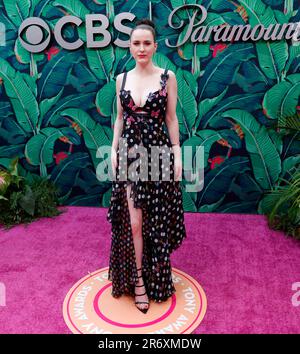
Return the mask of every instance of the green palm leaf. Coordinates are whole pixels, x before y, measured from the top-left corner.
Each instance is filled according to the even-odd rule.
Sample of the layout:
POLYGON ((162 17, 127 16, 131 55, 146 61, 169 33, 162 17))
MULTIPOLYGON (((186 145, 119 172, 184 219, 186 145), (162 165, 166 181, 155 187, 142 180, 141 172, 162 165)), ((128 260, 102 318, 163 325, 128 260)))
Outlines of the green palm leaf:
POLYGON ((263 106, 268 117, 272 119, 276 119, 280 116, 286 116, 293 115, 296 111, 296 106, 297 106, 300 94, 300 74, 293 74, 288 76, 285 80, 277 84, 267 91, 264 97, 263 106))
POLYGON ((177 117, 178 119, 180 132, 190 137, 192 134, 192 127, 194 126, 198 113, 197 107, 197 103, 189 84, 184 80, 183 70, 179 68, 176 72, 176 76, 178 89, 178 102, 176 110, 177 117))
MULTIPOLYGON (((288 45, 284 40, 275 42, 265 41, 260 40, 256 44, 258 60, 261 68, 267 77, 271 79, 276 79, 279 83, 281 73, 283 70, 288 57, 288 45)), ((265 5, 261 0, 256 0, 254 3, 253 0, 239 0, 240 4, 244 6, 249 16, 249 21, 250 25, 254 27, 259 24, 267 27, 271 24, 276 24, 277 22, 273 11, 271 7, 265 5)))
POLYGON ((59 189, 59 200, 61 204, 65 204, 72 192, 73 187, 76 183, 79 174, 82 169, 85 169, 92 165, 88 153, 84 152, 76 152, 65 159, 58 165, 52 170, 50 178, 59 189))
POLYGON ((22 76, 22 74, 16 71, 10 66, 8 62, 0 58, 0 75, 3 79, 6 92, 11 101, 16 117, 23 130, 29 133, 35 132, 36 127, 38 120, 39 114, 39 110, 37 101, 32 92, 26 83, 22 76))
POLYGON ((226 196, 226 194, 224 194, 217 202, 210 204, 206 204, 199 207, 197 211, 199 212, 203 212, 210 213, 215 211, 223 202, 226 196))
POLYGON ((245 173, 250 170, 248 158, 246 157, 235 156, 226 160, 220 165, 211 170, 206 174, 204 182, 204 187, 199 194, 199 197, 197 203, 198 210, 200 210, 201 206, 205 206, 205 208, 212 204, 217 208, 217 202, 225 195, 231 191, 231 187, 234 179, 241 173, 245 173))
POLYGON ((113 47, 110 45, 105 48, 97 49, 92 49, 86 48, 86 54, 88 62, 90 68, 94 73, 98 79, 103 80, 108 83, 111 79, 111 74, 112 68, 114 61, 114 54, 113 47))
MULTIPOLYGON (((87 113, 82 110, 78 109, 69 108, 61 112, 61 115, 70 117, 71 119, 79 125, 82 130, 85 143, 91 154, 91 157, 96 170, 99 163, 99 159, 96 155, 98 150, 101 154, 101 149, 97 150, 102 147, 107 146, 105 147, 111 146, 111 142, 105 133, 104 129, 101 125, 96 123, 87 113)), ((101 158, 105 158, 102 155, 101 158)))
POLYGON ((30 64, 30 75, 35 78, 37 78, 38 77, 37 62, 43 60, 44 56, 44 54, 37 54, 28 52, 21 44, 19 39, 17 39, 15 43, 15 47, 14 51, 17 59, 20 63, 25 64, 30 64))
POLYGON ((62 7, 68 11, 70 15, 73 15, 82 19, 83 20, 85 20, 85 15, 89 14, 90 12, 83 4, 83 3, 77 0, 57 0, 53 2, 53 6, 62 7))
POLYGON ((300 44, 299 46, 297 41, 297 44, 293 45, 292 44, 289 48, 289 58, 285 68, 285 71, 288 72, 290 67, 292 63, 295 59, 300 57, 300 44))
POLYGON ((46 166, 53 162, 53 157, 54 143, 59 137, 64 135, 57 129, 49 127, 41 130, 39 134, 32 137, 27 143, 25 147, 25 157, 29 163, 35 166, 40 166, 41 176, 47 176, 47 171, 46 166))
POLYGON ((201 121, 202 118, 216 105, 221 101, 226 94, 228 90, 228 87, 226 87, 222 93, 217 96, 213 98, 207 98, 203 100, 200 101, 198 105, 198 109, 199 113, 198 117, 195 122, 195 129, 200 125, 201 121))
POLYGON ((31 0, 17 0, 13 1, 9 0, 3 0, 3 2, 6 12, 9 16, 11 20, 16 26, 20 26, 21 23, 29 16, 29 12, 31 4, 31 0))
POLYGON ((201 89, 199 93, 199 100, 209 97, 211 98, 216 96, 223 92, 225 88, 229 85, 234 82, 235 75, 237 73, 242 62, 245 62, 249 60, 254 57, 253 45, 251 44, 239 44, 229 45, 226 50, 221 53, 216 57, 211 60, 208 64, 200 81, 201 89))
POLYGON ((114 107, 113 106, 116 96, 115 81, 112 81, 102 87, 98 92, 96 96, 96 106, 99 113, 104 116, 107 117, 111 116, 114 107))
POLYGON ((280 177, 285 178, 285 176, 288 172, 289 175, 288 177, 290 177, 298 168, 299 170, 300 160, 300 156, 290 156, 283 161, 282 167, 282 171, 280 175, 280 177))
POLYGON ((284 5, 285 11, 287 18, 288 21, 293 15, 293 10, 294 0, 285 0, 285 4, 284 5))
POLYGON ((31 0, 30 16, 33 16, 34 14, 35 9, 37 5, 42 1, 38 0, 31 0))
MULTIPOLYGON (((186 60, 192 60, 192 71, 195 78, 198 78, 200 75, 200 58, 204 58, 208 56, 210 51, 210 44, 211 40, 205 43, 192 43, 191 41, 187 41, 177 49, 180 51, 182 57, 186 60)), ((208 13, 207 17, 202 26, 216 26, 221 25, 225 23, 225 21, 220 14, 212 13, 208 13)), ((178 38, 178 43, 181 43, 184 39, 189 28, 189 24, 187 23, 181 32, 178 38)), ((200 13, 195 17, 195 22, 198 22, 202 17, 200 13)), ((181 5, 182 6, 184 2, 180 1, 181 5)), ((181 12, 186 12, 186 10, 181 10, 181 12)))
POLYGON ((70 73, 74 65, 83 59, 75 53, 67 53, 64 51, 59 52, 53 59, 44 66, 40 77, 37 82, 38 88, 38 97, 39 101, 46 98, 50 98, 58 94, 64 86, 65 87, 68 83, 70 73))
POLYGON ((245 142, 247 150, 250 156, 253 168, 253 172, 256 180, 263 189, 267 189, 272 187, 278 179, 281 169, 281 163, 280 156, 277 150, 269 136, 265 127, 260 125, 250 113, 237 109, 232 109, 223 113, 222 116, 234 119, 241 127, 245 135, 245 142))
POLYGON ((297 113, 293 114, 295 115, 287 116, 283 116, 279 117, 278 122, 278 128, 288 129, 300 132, 300 123, 299 114, 297 113))
MULTIPOLYGON (((208 158, 211 147, 214 143, 222 138, 221 133, 213 130, 206 129, 199 131, 193 136, 185 141, 182 145, 183 152, 186 147, 191 147, 192 152, 191 157, 189 154, 189 160, 192 156, 192 161, 194 169, 196 166, 196 157, 198 157, 197 152, 200 148, 204 148, 204 155, 201 159, 201 167, 205 168, 208 163, 208 158)), ((185 153, 183 156, 183 166, 185 162, 185 153)))
MULTIPOLYGON (((209 125, 213 126, 214 122, 219 120, 219 116, 223 112, 229 109, 238 108, 244 108, 248 110, 253 111, 261 108, 261 101, 263 97, 263 93, 242 93, 244 94, 234 95, 223 100, 204 117, 201 122, 201 128, 205 128, 209 125)), ((196 129, 200 129, 197 126, 196 129)))
POLYGON ((68 96, 66 96, 61 99, 47 112, 45 110, 45 115, 43 118, 43 126, 53 125, 56 126, 56 124, 61 124, 56 122, 60 120, 59 113, 64 109, 72 107, 81 107, 82 109, 86 109, 90 108, 91 104, 91 93, 85 93, 87 94, 82 94, 80 95, 76 94, 68 96))
POLYGON ((57 102, 60 98, 63 92, 64 88, 62 88, 60 92, 55 96, 50 98, 44 99, 44 100, 40 102, 39 107, 40 105, 41 121, 44 117, 57 102))
POLYGON ((186 192, 185 188, 184 190, 183 188, 182 193, 183 209, 188 212, 196 212, 197 210, 195 203, 191 196, 191 193, 186 192))

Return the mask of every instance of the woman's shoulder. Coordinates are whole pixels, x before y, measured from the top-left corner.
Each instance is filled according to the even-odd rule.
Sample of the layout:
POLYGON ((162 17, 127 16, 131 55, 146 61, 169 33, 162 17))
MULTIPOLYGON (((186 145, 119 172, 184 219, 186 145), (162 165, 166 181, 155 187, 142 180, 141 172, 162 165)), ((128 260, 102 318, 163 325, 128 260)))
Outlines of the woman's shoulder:
POLYGON ((167 73, 169 76, 170 77, 175 77, 175 74, 172 70, 168 69, 167 68, 167 73))
POLYGON ((163 74, 164 74, 167 69, 167 74, 169 78, 171 77, 175 77, 175 74, 172 70, 164 68, 160 68, 160 73, 163 74))
POLYGON ((116 79, 117 81, 122 80, 123 76, 124 76, 125 72, 121 72, 123 73, 119 73, 116 77, 116 79))
POLYGON ((122 84, 125 72, 121 72, 123 73, 119 73, 116 77, 116 83, 117 87, 121 87, 121 83, 122 84))
POLYGON ((163 73, 165 72, 166 68, 162 67, 156 67, 157 72, 162 74, 163 73))

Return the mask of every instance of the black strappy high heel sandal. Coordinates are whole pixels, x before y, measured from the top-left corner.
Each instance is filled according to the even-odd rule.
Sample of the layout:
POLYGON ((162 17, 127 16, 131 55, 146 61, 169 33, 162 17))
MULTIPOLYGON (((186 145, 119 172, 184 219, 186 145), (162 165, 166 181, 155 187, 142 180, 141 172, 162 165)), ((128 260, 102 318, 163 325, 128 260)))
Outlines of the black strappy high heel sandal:
MULTIPOLYGON (((149 308, 149 302, 135 301, 135 304, 148 304, 148 308, 146 308, 142 309, 137 306, 136 306, 139 310, 145 314, 146 314, 149 308)), ((135 296, 142 296, 147 294, 146 290, 145 293, 141 294, 136 294, 135 292, 135 296)), ((144 282, 143 285, 134 285, 137 287, 144 287, 144 282)), ((138 277, 138 278, 142 278, 142 275, 141 275, 139 276, 138 277)), ((139 268, 139 269, 136 270, 138 271, 142 269, 143 268, 139 268)))

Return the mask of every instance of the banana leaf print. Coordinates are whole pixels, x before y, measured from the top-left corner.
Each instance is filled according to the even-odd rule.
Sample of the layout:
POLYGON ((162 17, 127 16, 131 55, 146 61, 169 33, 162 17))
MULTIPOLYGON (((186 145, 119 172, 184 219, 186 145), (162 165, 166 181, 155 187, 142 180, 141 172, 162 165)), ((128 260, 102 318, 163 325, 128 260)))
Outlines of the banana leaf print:
POLYGON ((229 10, 230 11, 234 11, 236 8, 232 2, 226 2, 222 0, 212 0, 211 3, 211 9, 221 13, 225 12, 229 10))
POLYGON ((114 105, 116 104, 115 99, 116 99, 115 90, 115 81, 111 81, 111 82, 103 86, 98 92, 96 98, 96 106, 99 113, 104 116, 107 117, 114 115, 114 105))
POLYGON ((195 122, 197 115, 197 105, 195 97, 191 90, 191 86, 189 86, 185 78, 184 78, 182 70, 178 69, 176 73, 176 77, 178 78, 177 82, 178 94, 178 101, 177 108, 176 112, 181 132, 189 138, 192 134, 192 128, 195 122))
POLYGON ((31 1, 27 0, 17 0, 13 2, 8 0, 3 0, 4 9, 9 16, 12 22, 17 26, 19 26, 28 16, 29 18, 29 12, 31 5, 31 1))
POLYGON ((288 76, 287 76, 285 80, 274 86, 266 92, 263 102, 263 107, 268 118, 272 119, 276 119, 279 117, 290 116, 296 113, 296 108, 299 104, 300 94, 300 74, 293 74, 288 76))
POLYGON ((236 156, 231 158, 227 160, 223 163, 207 173, 205 177, 205 185, 203 189, 199 194, 198 198, 197 203, 198 210, 205 207, 207 209, 209 205, 215 204, 213 208, 217 208, 220 205, 216 204, 220 199, 225 198, 224 195, 230 192, 233 181, 239 174, 247 172, 251 170, 249 159, 245 157, 240 157, 236 156), (219 189, 218 186, 223 186, 219 189))
MULTIPOLYGON (((286 177, 299 166, 300 140, 299 132, 284 135, 276 129, 277 117, 300 114, 299 90, 300 47, 296 41, 216 42, 211 38, 206 43, 188 42, 173 48, 166 45, 166 38, 173 45, 181 42, 187 32, 189 18, 193 16, 195 8, 190 7, 179 11, 173 18, 173 25, 183 24, 181 28, 172 28, 168 23, 168 17, 175 8, 187 4, 200 4, 208 10, 204 26, 278 24, 300 21, 299 3, 292 0, 181 1, 174 0, 143 2, 139 1, 37 0, 0 0, 0 23, 5 31, 5 44, 0 43, 0 167, 7 167, 12 159, 19 156, 21 175, 42 175, 54 181, 59 188, 61 204, 109 207, 112 188, 109 181, 100 181, 97 167, 100 163, 109 168, 107 155, 97 157, 98 148, 110 146, 113 138, 113 128, 117 113, 115 80, 118 74, 133 69, 135 65, 129 49, 116 46, 116 40, 128 40, 128 33, 119 32, 114 25, 115 15, 128 11, 135 17, 132 23, 126 20, 126 26, 132 27, 137 18, 149 17, 155 22, 158 48, 153 58, 154 65, 171 70, 176 74, 178 93, 176 113, 178 119, 180 141, 183 153, 185 147, 192 147, 191 156, 183 156, 183 161, 190 158, 194 166, 202 166, 204 170, 204 183, 200 191, 189 191, 189 174, 182 173, 183 201, 185 212, 260 213, 262 203, 266 203, 265 192, 276 185, 280 177, 286 177), (84 45, 76 51, 69 51, 60 47, 53 35, 54 25, 65 15, 78 16, 83 22, 88 14, 102 14, 108 18, 107 29, 111 36, 110 44, 102 48, 87 48, 86 28, 84 22, 80 27, 68 25, 62 30, 66 41, 83 40, 84 45), (23 20, 31 16, 40 17, 50 25, 52 39, 47 49, 37 54, 30 53, 23 48, 18 37, 18 30, 23 20), (197 160, 196 152, 203 149, 204 154, 201 161, 197 160)), ((201 19, 199 11, 194 20, 201 19)))
POLYGON ((2 120, 7 117, 13 114, 12 112, 10 103, 6 102, 0 102, 0 120, 2 120))
POLYGON ((205 115, 200 123, 200 127, 197 127, 197 129, 202 128, 207 128, 207 126, 214 127, 214 122, 218 123, 219 120, 222 113, 223 112, 229 109, 233 109, 234 108, 238 109, 242 109, 246 111, 252 112, 260 108, 261 108, 261 102, 263 98, 263 94, 261 93, 250 94, 244 93, 244 94, 232 96, 224 99, 205 115))
POLYGON ((224 112, 221 116, 230 118, 236 121, 241 127, 245 135, 245 144, 251 160, 254 174, 256 180, 263 189, 269 189, 277 181, 281 170, 281 162, 279 154, 269 136, 265 127, 259 125, 253 116, 250 113, 237 109, 224 112))
MULTIPOLYGON (((259 40, 256 44, 256 48, 258 59, 260 66, 267 77, 271 79, 277 80, 278 83, 281 77, 281 73, 283 70, 288 57, 288 46, 285 40, 281 40, 283 41, 269 42, 259 40)), ((239 0, 239 2, 245 9, 249 17, 249 22, 253 27, 260 24, 267 27, 271 24, 275 24, 279 22, 275 18, 274 12, 271 7, 265 5, 262 0, 258 0, 254 2, 250 0, 239 0)))
MULTIPOLYGON (((300 47, 297 42, 296 44, 292 44, 289 49, 289 57, 287 63, 286 62, 285 72, 290 72, 290 70, 293 66, 293 63, 297 64, 297 61, 299 64, 300 51, 300 47)), ((291 71, 291 73, 296 73, 295 71, 291 71)))
POLYGON ((103 80, 107 84, 111 78, 110 75, 114 59, 114 55, 113 50, 111 46, 108 47, 100 50, 92 50, 88 48, 86 50, 86 54, 89 66, 99 80, 103 80))
POLYGON ((11 118, 13 117, 8 116, 8 118, 4 119, 1 123, 1 133, 2 139, 6 141, 8 145, 12 145, 17 144, 17 145, 21 144, 25 144, 28 138, 26 132, 20 128, 20 126, 11 118))
POLYGON ((205 149, 204 150, 203 163, 202 167, 206 168, 208 164, 208 158, 210 150, 212 145, 219 140, 223 139, 222 138, 221 132, 210 130, 207 130, 209 129, 197 132, 194 136, 187 140, 183 143, 182 147, 183 151, 186 147, 190 147, 192 152, 187 156, 183 156, 183 164, 185 164, 185 158, 186 158, 192 161, 194 168, 196 167, 196 162, 195 160, 197 156, 197 151, 201 148, 205 149))
POLYGON ((97 151, 101 151, 100 147, 107 146, 111 146, 111 141, 110 141, 101 125, 95 123, 91 117, 85 112, 79 109, 74 109, 70 108, 63 111, 61 113, 62 116, 70 117, 72 121, 78 124, 82 130, 83 135, 86 147, 90 150, 91 158, 96 170, 99 163, 99 160, 97 156, 97 151))
POLYGON ((282 164, 282 170, 280 176, 280 177, 289 179, 288 178, 300 168, 300 156, 292 156, 285 159, 282 164))
POLYGON ((0 58, 0 76, 3 80, 6 93, 10 100, 14 110, 16 118, 18 122, 24 131, 31 133, 35 132, 38 119, 39 115, 38 102, 23 78, 21 73, 15 70, 10 66, 8 62, 0 58))
POLYGON ((235 79, 235 83, 245 92, 250 93, 261 92, 265 92, 269 87, 271 80, 268 79, 253 61, 250 61, 242 63, 241 68, 241 72, 236 75, 235 79))
POLYGON ((93 105, 93 96, 89 93, 84 93, 80 95, 76 94, 72 95, 64 96, 56 102, 56 98, 52 100, 53 105, 48 105, 49 109, 47 112, 43 112, 43 123, 42 121, 43 126, 47 126, 51 125, 54 126, 64 124, 66 123, 64 119, 60 116, 60 112, 67 108, 80 107, 85 110, 90 109, 93 105))
POLYGON ((25 147, 25 155, 28 162, 32 165, 36 166, 40 166, 41 176, 47 176, 47 165, 53 162, 53 154, 54 144, 57 139, 64 135, 60 131, 54 128, 46 128, 41 130, 38 134, 32 137, 27 143, 25 147))
POLYGON ((43 100, 43 99, 52 97, 58 94, 68 83, 68 77, 73 66, 76 63, 81 59, 75 53, 67 53, 62 51, 54 57, 53 60, 44 66, 43 70, 39 79, 37 83, 38 91, 38 97, 39 101, 43 100))
POLYGON ((62 161, 59 165, 54 168, 51 174, 50 178, 60 189, 59 198, 61 203, 65 203, 72 194, 74 185, 81 170, 91 166, 91 162, 88 153, 79 152, 75 153, 62 161))
POLYGON ((210 63, 208 64, 204 74, 200 80, 201 89, 199 93, 198 99, 201 100, 205 98, 211 98, 216 96, 223 92, 225 88, 229 85, 234 81, 235 75, 239 68, 239 66, 243 61, 247 61, 254 57, 253 47, 252 44, 235 44, 229 46, 218 56, 210 61, 210 63))
POLYGON ((251 201, 256 208, 258 203, 261 198, 261 194, 263 191, 259 185, 256 181, 249 173, 244 173, 246 174, 241 174, 237 176, 237 177, 234 181, 231 187, 231 191, 243 202, 251 201))
POLYGON ((75 0, 57 0, 52 3, 53 6, 65 9, 70 15, 76 16, 84 20, 86 15, 90 13, 90 12, 86 7, 83 2, 79 2, 75 0))
MULTIPOLYGON (((181 55, 185 60, 192 60, 192 66, 191 70, 196 80, 201 76, 201 58, 205 58, 210 54, 210 50, 211 40, 207 41, 209 42, 199 43, 185 42, 184 44, 178 47, 181 55)), ((221 14, 212 13, 208 13, 207 17, 201 26, 216 26, 225 24, 226 20, 222 16, 221 14)), ((182 43, 186 36, 189 28, 188 22, 183 28, 178 38, 178 42, 182 43)), ((180 10, 177 14, 184 18, 189 11, 192 11, 188 9, 183 9, 185 10, 180 10)), ((202 14, 198 13, 195 17, 194 21, 197 22, 201 20, 202 14)), ((193 3, 202 3, 200 1, 193 3)))

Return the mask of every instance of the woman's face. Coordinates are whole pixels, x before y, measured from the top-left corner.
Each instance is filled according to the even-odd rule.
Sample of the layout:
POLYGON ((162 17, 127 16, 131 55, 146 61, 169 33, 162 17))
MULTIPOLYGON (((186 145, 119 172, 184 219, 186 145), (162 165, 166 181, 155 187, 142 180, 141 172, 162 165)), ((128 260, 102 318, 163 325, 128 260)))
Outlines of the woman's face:
POLYGON ((141 63, 145 62, 145 63, 149 61, 152 57, 155 52, 157 47, 157 43, 154 42, 154 39, 151 31, 146 29, 137 29, 133 31, 130 42, 130 50, 131 54, 136 61, 141 63))

